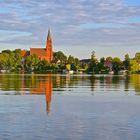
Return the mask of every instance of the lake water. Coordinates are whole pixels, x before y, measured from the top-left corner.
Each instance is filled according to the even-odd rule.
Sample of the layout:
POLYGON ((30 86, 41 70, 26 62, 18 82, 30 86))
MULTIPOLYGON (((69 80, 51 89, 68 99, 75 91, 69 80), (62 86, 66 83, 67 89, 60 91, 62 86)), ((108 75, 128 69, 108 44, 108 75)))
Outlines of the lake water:
POLYGON ((5 74, 1 74, 0 77, 0 140, 53 140, 57 139, 64 140, 130 140, 139 140, 140 138, 140 75, 132 75, 128 76, 124 75, 117 76, 109 75, 36 75, 27 75, 5 74))

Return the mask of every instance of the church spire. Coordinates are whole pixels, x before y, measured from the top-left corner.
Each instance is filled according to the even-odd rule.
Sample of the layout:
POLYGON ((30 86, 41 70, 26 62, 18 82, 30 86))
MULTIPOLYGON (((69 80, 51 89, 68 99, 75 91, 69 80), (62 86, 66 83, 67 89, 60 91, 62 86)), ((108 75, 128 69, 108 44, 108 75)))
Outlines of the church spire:
POLYGON ((49 27, 48 32, 47 40, 50 39, 51 39, 51 31, 49 27))
POLYGON ((53 60, 53 56, 52 43, 52 38, 50 29, 49 27, 48 34, 46 44, 46 59, 49 63, 53 60))

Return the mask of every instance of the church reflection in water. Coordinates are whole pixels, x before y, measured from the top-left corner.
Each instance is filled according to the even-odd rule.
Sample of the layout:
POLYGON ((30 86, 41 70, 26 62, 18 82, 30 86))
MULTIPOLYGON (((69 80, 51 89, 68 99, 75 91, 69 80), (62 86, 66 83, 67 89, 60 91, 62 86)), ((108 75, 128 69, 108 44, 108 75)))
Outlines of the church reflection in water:
POLYGON ((45 92, 46 96, 46 109, 47 113, 50 113, 51 109, 51 104, 52 90, 52 81, 49 77, 48 81, 46 81, 46 88, 45 92))
POLYGON ((30 93, 33 94, 40 95, 44 95, 45 92, 46 109, 47 114, 49 114, 51 110, 51 105, 52 91, 52 86, 53 88, 52 81, 52 80, 49 76, 45 81, 43 80, 38 80, 40 81, 36 83, 35 86, 36 87, 31 88, 31 89, 30 93))

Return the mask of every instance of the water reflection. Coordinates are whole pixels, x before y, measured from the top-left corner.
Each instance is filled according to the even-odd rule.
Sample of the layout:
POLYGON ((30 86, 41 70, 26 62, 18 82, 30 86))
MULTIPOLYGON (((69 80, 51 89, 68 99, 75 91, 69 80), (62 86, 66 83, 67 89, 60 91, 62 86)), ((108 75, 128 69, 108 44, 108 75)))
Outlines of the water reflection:
POLYGON ((140 124, 140 120, 139 118, 140 114, 139 105, 140 105, 138 97, 128 97, 124 96, 124 95, 131 95, 135 96, 140 94, 140 75, 115 76, 111 75, 43 75, 8 75, 0 74, 0 95, 8 95, 6 94, 15 95, 32 95, 30 96, 0 96, 0 119, 1 117, 0 126, 0 139, 36 139, 108 139, 139 139, 140 135, 139 132, 140 124), (48 115, 52 111, 51 119, 46 118, 46 111, 48 115), (108 93, 109 95, 115 94, 116 96, 111 96, 107 97, 108 93), (98 98, 96 95, 105 95, 98 98), (33 95, 42 95, 40 96, 31 96, 33 95), (62 135, 62 134, 65 129, 65 133, 62 135), (125 97, 123 98, 119 95, 121 95, 125 97), (69 95, 67 96, 61 96, 63 95, 69 95), (51 107, 53 102, 53 108, 51 107), (58 96, 54 96, 57 94, 58 96))
POLYGON ((130 86, 134 87, 135 91, 137 95, 140 95, 140 75, 134 75, 130 77, 130 82, 128 83, 132 84, 130 86))
POLYGON ((30 90, 30 94, 40 95, 44 94, 43 95, 45 94, 45 97, 46 101, 45 99, 46 103, 46 110, 47 114, 49 114, 51 110, 51 105, 52 91, 53 90, 52 87, 53 87, 52 82, 52 78, 50 74, 45 80, 41 79, 37 81, 33 78, 35 78, 33 75, 32 79, 34 82, 32 83, 34 83, 32 86, 34 87, 29 89, 32 89, 30 90), (34 85, 35 84, 35 87, 34 85))
POLYGON ((46 83, 46 89, 45 94, 46 92, 45 96, 46 94, 46 112, 49 114, 51 110, 51 105, 52 91, 52 81, 50 77, 46 83))
POLYGON ((1 74, 0 77, 0 95, 30 95, 45 95, 44 101, 45 99, 46 103, 46 110, 47 114, 49 114, 51 110, 51 103, 52 93, 62 95, 60 94, 67 95, 84 95, 88 96, 93 95, 109 95, 107 94, 113 95, 111 94, 120 95, 140 95, 140 75, 120 75, 122 76, 115 75, 117 76, 109 75, 58 75, 27 75, 1 74))
POLYGON ((138 95, 140 91, 140 75, 128 75, 124 76, 124 75, 119 76, 107 75, 93 75, 95 76, 89 75, 16 75, 10 74, 12 75, 1 74, 0 77, 0 90, 1 90, 0 94, 46 94, 46 92, 50 93, 51 94, 52 90, 55 91, 55 94, 67 94, 65 93, 73 94, 78 92, 78 91, 82 93, 83 92, 89 94, 97 94, 96 90, 97 91, 101 92, 106 91, 122 91, 126 93, 129 92, 133 91, 135 93, 134 94, 138 95), (48 87, 50 87, 50 90, 48 90, 48 87))

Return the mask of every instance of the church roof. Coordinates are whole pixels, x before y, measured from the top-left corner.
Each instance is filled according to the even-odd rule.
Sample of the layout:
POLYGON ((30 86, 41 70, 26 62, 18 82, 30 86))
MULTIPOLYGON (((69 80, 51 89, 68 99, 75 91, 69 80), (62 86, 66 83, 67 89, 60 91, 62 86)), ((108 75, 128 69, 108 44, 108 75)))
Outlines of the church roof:
POLYGON ((46 49, 42 48, 30 48, 30 55, 36 54, 38 56, 46 56, 46 49))

